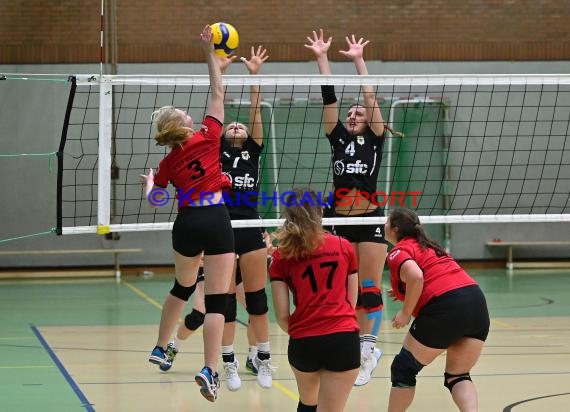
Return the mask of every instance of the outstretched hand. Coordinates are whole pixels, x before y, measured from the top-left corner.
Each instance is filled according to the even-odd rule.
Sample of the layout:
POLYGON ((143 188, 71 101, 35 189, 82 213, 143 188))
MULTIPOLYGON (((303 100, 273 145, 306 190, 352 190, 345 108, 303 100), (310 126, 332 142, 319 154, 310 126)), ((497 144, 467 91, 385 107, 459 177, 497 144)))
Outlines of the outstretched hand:
POLYGON ((154 183, 154 170, 151 168, 150 167, 148 175, 144 175, 144 174, 139 175, 139 179, 140 183, 145 184, 154 183))
POLYGON ((224 74, 227 70, 228 68, 231 64, 237 57, 236 55, 231 55, 227 56, 217 56, 218 58, 218 64, 220 68, 221 73, 224 74))
POLYGON ((200 35, 200 41, 204 49, 209 50, 213 49, 213 45, 212 41, 213 37, 212 30, 210 25, 205 25, 200 35))
POLYGON ((352 60, 358 59, 363 57, 363 50, 365 46, 369 44, 370 40, 365 40, 361 37, 357 42, 354 33, 350 37, 346 36, 345 38, 348 45, 348 50, 340 50, 339 52, 346 57, 352 60))
POLYGON ((324 39, 324 34, 323 29, 319 29, 319 35, 316 31, 312 31, 313 37, 306 36, 309 43, 304 45, 307 48, 312 50, 318 58, 319 57, 327 54, 329 48, 332 42, 332 37, 329 37, 326 42, 324 39))
POLYGON ((256 50, 252 45, 251 50, 251 56, 249 60, 244 57, 239 58, 246 66, 250 74, 254 75, 258 73, 261 66, 269 57, 266 53, 266 49, 262 46, 260 44, 256 50))

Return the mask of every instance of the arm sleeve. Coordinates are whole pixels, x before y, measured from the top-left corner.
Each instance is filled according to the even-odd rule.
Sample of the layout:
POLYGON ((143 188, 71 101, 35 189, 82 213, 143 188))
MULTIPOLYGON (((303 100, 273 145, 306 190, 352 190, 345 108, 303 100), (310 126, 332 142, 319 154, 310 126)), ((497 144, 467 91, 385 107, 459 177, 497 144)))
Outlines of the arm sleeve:
POLYGON ((168 171, 168 165, 167 158, 164 158, 160 163, 157 171, 154 177, 154 184, 159 187, 163 188, 167 188, 170 178, 169 180, 168 171))
POLYGON ((269 268, 269 276, 271 281, 286 281, 287 274, 283 269, 283 262, 280 258, 278 249, 272 255, 271 262, 269 268))
POLYGON ((408 260, 413 260, 412 256, 405 250, 401 248, 396 247, 389 253, 387 261, 391 274, 395 275, 396 278, 400 278, 399 274, 401 266, 408 260))
POLYGON ((325 134, 328 139, 331 145, 335 146, 337 145, 340 138, 346 135, 346 129, 342 123, 339 119, 336 125, 330 134, 325 134))
POLYGON ((250 153, 251 154, 257 157, 259 157, 264 147, 264 145, 263 144, 259 145, 252 137, 248 135, 248 137, 245 143, 245 147, 250 153))
POLYGON ((211 116, 207 115, 204 119, 202 125, 202 129, 201 127, 200 133, 202 133, 206 139, 211 140, 219 140, 222 134, 223 124, 217 119, 211 116))
POLYGON ((348 266, 348 274, 353 274, 358 272, 358 263, 357 259, 356 254, 352 245, 347 239, 341 238, 341 239, 347 260, 348 266))
POLYGON ((404 301, 405 299, 405 294, 406 292, 405 283, 401 280, 399 275, 401 266, 403 265, 403 263, 409 260, 413 260, 410 254, 406 251, 400 248, 395 247, 388 255, 387 262, 390 269, 390 274, 391 286, 395 296, 397 300, 404 301))

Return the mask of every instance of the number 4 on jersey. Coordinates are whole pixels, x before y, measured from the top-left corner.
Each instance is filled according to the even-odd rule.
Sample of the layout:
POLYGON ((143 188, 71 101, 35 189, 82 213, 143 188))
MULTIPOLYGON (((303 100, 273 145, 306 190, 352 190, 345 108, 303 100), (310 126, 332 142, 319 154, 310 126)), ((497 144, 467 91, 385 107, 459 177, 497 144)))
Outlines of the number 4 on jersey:
POLYGON ((354 156, 355 154, 355 146, 354 141, 351 141, 347 146, 345 150, 345 154, 347 154, 351 156, 354 156))

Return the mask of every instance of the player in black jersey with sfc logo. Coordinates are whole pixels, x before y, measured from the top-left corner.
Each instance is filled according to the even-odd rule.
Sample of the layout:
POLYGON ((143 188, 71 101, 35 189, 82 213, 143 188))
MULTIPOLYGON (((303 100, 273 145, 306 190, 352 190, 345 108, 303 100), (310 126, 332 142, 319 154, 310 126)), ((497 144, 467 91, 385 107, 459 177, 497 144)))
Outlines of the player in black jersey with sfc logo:
MULTIPOLYGON (((249 128, 238 122, 228 124, 222 137, 221 156, 222 170, 232 183, 231 190, 224 192, 224 200, 232 220, 249 219, 260 219, 257 209, 259 182, 259 173, 260 158, 263 148, 263 128, 261 114, 261 98, 259 85, 251 85, 250 90, 251 107, 249 113, 249 128)), ((249 370, 253 372, 257 371, 257 380, 260 387, 268 388, 272 386, 272 369, 270 361, 269 327, 267 297, 265 289, 267 280, 267 250, 262 227, 251 227, 234 229, 235 253, 239 256, 238 263, 240 267, 245 293, 246 308, 257 343, 257 355, 248 359, 247 365, 249 370)), ((236 301, 235 282, 232 282, 228 296, 228 310, 226 314, 226 324, 222 346, 223 365, 228 389, 234 391, 242 387, 238 372, 238 363, 235 357, 233 345, 235 331, 236 301)), ((255 50, 252 46, 250 58, 240 57, 251 75, 256 75, 259 71, 260 67, 268 58, 265 47, 259 46, 255 50)), ((228 67, 232 59, 226 59, 222 64, 222 71, 228 67)))
MULTIPOLYGON (((372 86, 362 86, 363 103, 353 105, 349 108, 344 125, 339 118, 339 109, 333 86, 321 86, 324 106, 323 123, 327 137, 331 145, 333 169, 334 199, 334 216, 343 217, 368 217, 383 216, 383 211, 374 196, 381 160, 386 127, 372 86)), ((384 235, 384 227, 380 223, 371 225, 344 225, 335 227, 336 234, 344 237, 352 243, 357 254, 359 265, 359 292, 357 308, 357 315, 361 337, 361 367, 354 385, 359 386, 368 383, 381 355, 381 351, 375 347, 383 303, 380 287, 383 268, 387 252, 387 245, 384 235)), ((316 57, 320 73, 326 75, 331 74, 327 53, 332 41, 331 36, 325 41, 322 28, 318 34, 315 30, 305 46, 313 51, 316 57)), ((362 38, 358 40, 353 35, 345 38, 349 49, 339 52, 353 61, 360 76, 368 73, 363 57, 363 49, 369 43, 362 38)))

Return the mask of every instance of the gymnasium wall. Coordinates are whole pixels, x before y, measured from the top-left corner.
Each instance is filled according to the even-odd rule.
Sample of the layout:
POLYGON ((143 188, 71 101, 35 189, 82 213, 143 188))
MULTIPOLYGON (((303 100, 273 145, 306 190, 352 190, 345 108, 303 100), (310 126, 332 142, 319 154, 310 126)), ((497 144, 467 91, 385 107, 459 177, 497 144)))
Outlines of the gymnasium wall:
MULTIPOLYGON (((66 85, 34 81, 1 81, 0 86, 0 153, 49 153, 58 149, 68 91, 66 85)), ((47 157, 2 158, 0 160, 0 184, 2 188, 0 199, 0 240, 48 231, 55 225, 56 207, 56 172, 54 163, 52 171, 47 157)), ((125 255, 122 259, 123 263, 144 265, 172 263, 169 232, 148 232, 144 233, 123 233, 119 241, 110 241, 96 235, 79 235, 67 236, 43 235, 0 244, 0 250, 21 250, 120 247, 125 248, 140 247, 146 250, 144 254, 125 255)), ((485 241, 495 238, 523 240, 549 240, 568 239, 569 224, 460 224, 451 226, 451 246, 453 255, 459 259, 489 259, 503 257, 503 251, 491 251, 484 246, 485 241)), ((414 63, 371 61, 369 65, 370 72, 390 74, 475 73, 559 73, 568 71, 568 62, 530 62, 526 63, 506 62, 436 62, 414 63)), ((0 256, 0 267, 35 266, 63 266, 112 264, 112 256, 83 257, 79 256, 47 256, 23 258, 0 256)), ((118 67, 119 74, 206 74, 205 64, 125 64, 118 67)), ((0 65, 0 73, 58 73, 63 74, 98 73, 99 65, 0 65)), ((317 71, 315 62, 298 63, 267 63, 263 69, 266 74, 313 74, 317 71)), ((528 249, 520 252, 525 257, 567 257, 567 250, 528 249)), ((355 71, 350 63, 333 63, 333 73, 351 74, 355 71)), ((244 72, 244 68, 237 65, 231 68, 233 74, 244 72)))
MULTIPOLYGON (((336 39, 335 50, 344 45, 344 36, 353 33, 364 36, 371 40, 365 56, 370 60, 399 61, 493 61, 570 60, 570 29, 568 23, 570 2, 566 0, 461 0, 302 0, 241 0, 229 2, 222 0, 105 0, 105 30, 116 39, 116 58, 119 63, 195 62, 203 59, 195 40, 204 24, 227 20, 237 27, 241 36, 242 50, 248 50, 250 45, 262 43, 271 50, 273 61, 306 61, 311 54, 302 45, 310 31, 321 27, 336 39)), ((100 61, 100 0, 14 0, 0 2, 0 64, 23 64, 96 63, 100 61)), ((343 60, 337 53, 330 58, 343 60)), ((106 52, 112 50, 107 43, 106 52)))
MULTIPOLYGON (((272 63, 264 65, 264 72, 272 74, 312 74, 317 72, 311 53, 302 46, 307 35, 322 26, 335 39, 330 54, 334 74, 353 74, 354 68, 336 51, 344 47, 344 36, 352 32, 372 40, 365 53, 371 74, 490 73, 568 73, 570 54, 570 0, 463 0, 361 0, 357 1, 319 0, 290 1, 274 0, 223 1, 219 0, 104 0, 106 36, 103 56, 106 61, 114 61, 119 74, 206 74, 205 67, 201 51, 194 40, 205 23, 228 20, 238 28, 241 41, 240 52, 247 53, 250 45, 261 43, 268 48, 272 63)), ((99 73, 101 57, 100 36, 100 0, 15 0, 0 2, 0 73, 99 73)), ((67 97, 67 87, 43 82, 0 82, 0 153, 46 153, 57 150, 67 97)), ((49 231, 55 224, 55 168, 46 157, 0 158, 0 239, 49 231)), ((124 255, 123 262, 135 264, 171 264, 170 235, 164 232, 121 234, 121 240, 114 242, 95 235, 60 237, 44 235, 0 244, 1 250, 119 247, 143 247, 146 253, 139 255, 124 255)), ((486 240, 499 237, 506 239, 567 239, 568 225, 544 224, 508 225, 471 225, 452 225, 452 252, 458 259, 486 259, 502 256, 502 251, 491 252, 483 245, 486 240)), ((44 256, 35 258, 0 257, 0 266, 49 266, 111 263, 111 256, 85 258, 78 256, 44 256)), ((523 250, 524 256, 566 256, 565 251, 539 250, 523 250)), ((247 72, 238 66, 233 73, 247 72)))

